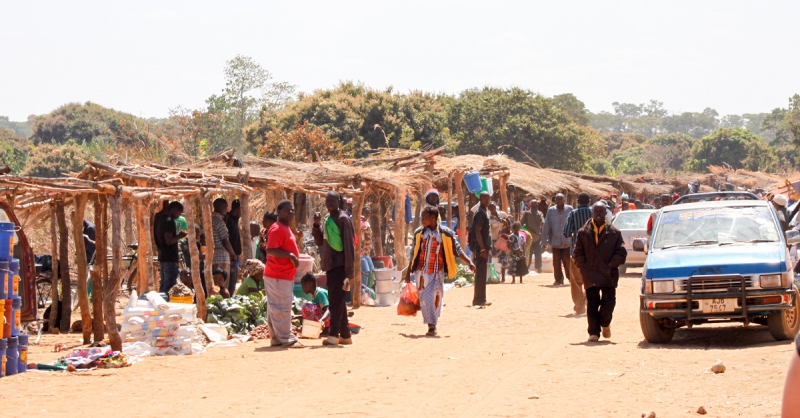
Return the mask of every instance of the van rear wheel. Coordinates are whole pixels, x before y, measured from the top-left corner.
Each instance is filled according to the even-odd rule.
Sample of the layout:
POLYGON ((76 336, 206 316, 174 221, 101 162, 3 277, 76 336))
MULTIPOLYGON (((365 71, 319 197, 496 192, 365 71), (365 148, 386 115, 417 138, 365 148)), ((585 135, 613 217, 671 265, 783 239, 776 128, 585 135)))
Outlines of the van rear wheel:
POLYGON ((800 329, 800 307, 798 307, 798 292, 796 288, 795 289, 793 300, 793 308, 774 314, 767 315, 767 323, 770 333, 774 339, 778 341, 794 339, 800 329))
POLYGON ((644 337, 649 343, 662 344, 670 342, 674 335, 674 328, 664 327, 658 320, 648 313, 640 311, 640 324, 644 337))

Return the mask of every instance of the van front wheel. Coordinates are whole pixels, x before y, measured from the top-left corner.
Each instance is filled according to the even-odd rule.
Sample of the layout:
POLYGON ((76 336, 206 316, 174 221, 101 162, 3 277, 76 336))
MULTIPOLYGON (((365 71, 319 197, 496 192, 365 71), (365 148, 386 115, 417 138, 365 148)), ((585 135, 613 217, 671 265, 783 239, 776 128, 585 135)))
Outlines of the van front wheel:
POLYGON ((649 343, 662 344, 670 342, 674 335, 674 328, 664 327, 658 320, 648 313, 640 311, 640 323, 643 334, 645 338, 649 343))
POLYGON ((770 333, 774 339, 778 341, 794 339, 800 329, 800 307, 798 307, 798 292, 796 288, 795 289, 793 300, 793 308, 774 314, 767 315, 767 323, 770 333))

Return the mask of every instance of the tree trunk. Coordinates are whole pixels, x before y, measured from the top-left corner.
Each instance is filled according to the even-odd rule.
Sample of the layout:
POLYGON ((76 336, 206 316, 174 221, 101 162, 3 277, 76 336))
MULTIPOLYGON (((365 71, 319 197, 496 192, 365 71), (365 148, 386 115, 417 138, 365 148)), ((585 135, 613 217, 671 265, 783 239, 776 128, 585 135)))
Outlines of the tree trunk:
MULTIPOLYGON (((195 217, 195 204, 196 198, 192 196, 185 199, 184 210, 186 219, 192 226, 188 228, 187 235, 190 255, 191 275, 195 293, 197 307, 198 317, 204 321, 206 320, 206 297, 201 280, 200 271, 200 262, 197 244, 198 238, 194 227, 195 217)), ((243 208, 246 202, 242 202, 243 208)))
POLYGON ((51 332, 61 324, 55 324, 58 314, 58 302, 59 298, 58 289, 58 285, 60 278, 60 270, 59 243, 57 231, 57 226, 56 205, 51 203, 50 207, 51 213, 51 251, 52 257, 50 298, 51 302, 51 311, 50 316, 48 319, 51 332))
POLYGON ((211 204, 208 191, 207 193, 202 194, 199 200, 200 209, 202 214, 203 228, 206 239, 206 246, 205 269, 204 276, 209 296, 214 294, 214 288, 212 270, 213 272, 214 246, 214 241, 212 221, 211 204))
POLYGON ((71 220, 72 226, 73 237, 76 253, 75 260, 77 272, 77 294, 82 324, 83 344, 91 344, 92 318, 90 311, 90 306, 88 297, 86 253, 85 244, 83 237, 83 227, 84 215, 88 198, 87 194, 77 194, 74 199, 74 212, 71 220))
POLYGON ((108 276, 108 264, 107 247, 108 237, 107 232, 108 228, 107 201, 106 195, 100 195, 95 198, 94 205, 94 216, 96 227, 96 243, 95 264, 93 270, 93 297, 92 301, 93 313, 93 321, 94 341, 98 342, 103 341, 105 328, 104 323, 104 313, 103 300, 105 296, 104 288, 108 286, 109 279, 108 276))
POLYGON ((397 261, 397 270, 400 271, 405 267, 405 243, 406 239, 405 234, 405 206, 406 188, 402 186, 396 191, 395 202, 395 231, 394 248, 395 252, 394 256, 397 261))
POLYGON ((249 196, 248 194, 244 194, 240 196, 241 212, 241 230, 240 234, 242 243, 242 255, 239 266, 244 267, 244 261, 253 257, 253 244, 252 237, 250 233, 250 228, 251 218, 249 196))
POLYGON ((104 283, 103 294, 103 303, 104 307, 103 312, 110 343, 112 350, 118 351, 122 351, 122 341, 117 329, 116 318, 116 303, 120 290, 123 240, 122 239, 122 220, 121 201, 122 199, 118 194, 111 197, 112 239, 112 273, 104 283))
POLYGON ((462 248, 467 248, 467 214, 465 197, 463 191, 463 179, 464 175, 463 172, 457 171, 454 176, 455 188, 455 193, 458 199, 459 223, 459 240, 462 248))
POLYGON ((507 183, 509 175, 505 172, 500 174, 499 179, 499 190, 501 202, 504 211, 508 211, 509 215, 512 213, 511 209, 514 209, 509 206, 509 202, 507 190, 507 183))
POLYGON ((149 212, 145 203, 138 199, 135 203, 135 216, 137 224, 138 238, 138 246, 137 271, 138 279, 137 290, 140 295, 147 293, 150 280, 149 273, 152 263, 152 258, 147 256, 150 254, 148 249, 150 242, 149 235, 149 231, 151 227, 149 217, 149 212))
POLYGON ((446 221, 448 227, 452 227, 452 223, 453 215, 452 211, 453 195, 453 183, 452 172, 448 177, 448 186, 447 217, 446 221))
MULTIPOLYGON (((124 210, 121 209, 121 216, 124 216, 124 244, 132 244, 137 241, 137 239, 133 232, 134 209, 133 208, 134 204, 132 200, 128 200, 128 204, 124 206, 124 210)), ((119 203, 121 207, 125 201, 119 203)))
POLYGON ((373 238, 374 252, 375 256, 384 256, 383 243, 383 236, 384 236, 382 227, 381 206, 378 195, 377 194, 373 194, 371 206, 371 216, 370 223, 373 230, 373 238))
POLYGON ((415 208, 415 212, 412 229, 415 230, 421 225, 421 211, 423 207, 428 203, 424 201, 425 195, 424 191, 419 193, 417 200, 417 204, 415 208))
POLYGON ((352 222, 355 235, 358 237, 358 245, 355 245, 354 254, 354 272, 351 284, 351 291, 353 307, 356 308, 360 307, 361 303, 361 258, 362 254, 361 249, 363 240, 364 238, 360 220, 361 219, 360 214, 363 209, 364 201, 366 193, 354 195, 353 198, 353 215, 352 222))
POLYGON ((68 260, 69 255, 68 242, 68 231, 66 222, 64 202, 60 199, 56 204, 56 215, 58 227, 59 241, 59 272, 61 288, 62 316, 60 324, 58 326, 61 332, 67 333, 70 331, 71 319, 71 287, 68 260))

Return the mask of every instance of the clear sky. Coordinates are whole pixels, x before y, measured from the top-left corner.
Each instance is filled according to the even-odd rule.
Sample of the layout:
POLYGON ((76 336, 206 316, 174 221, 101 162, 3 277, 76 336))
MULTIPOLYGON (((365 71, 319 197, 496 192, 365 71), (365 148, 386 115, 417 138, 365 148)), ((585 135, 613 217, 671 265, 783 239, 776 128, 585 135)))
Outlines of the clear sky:
POLYGON ((173 106, 202 107, 206 98, 224 87, 223 70, 226 61, 239 54, 252 57, 273 74, 275 81, 288 81, 303 91, 333 87, 341 80, 356 80, 375 88, 394 87, 396 91, 421 90, 452 93, 483 85, 526 88, 548 95, 574 93, 592 111, 610 110, 613 101, 641 103, 658 98, 670 112, 699 111, 710 106, 722 114, 762 112, 787 105, 789 96, 800 91, 800 31, 796 24, 800 11, 800 1, 642 1, 422 1, 127 1, 0 1, 0 114, 22 121, 30 114, 44 114, 65 103, 90 101, 145 117, 164 117, 173 106))

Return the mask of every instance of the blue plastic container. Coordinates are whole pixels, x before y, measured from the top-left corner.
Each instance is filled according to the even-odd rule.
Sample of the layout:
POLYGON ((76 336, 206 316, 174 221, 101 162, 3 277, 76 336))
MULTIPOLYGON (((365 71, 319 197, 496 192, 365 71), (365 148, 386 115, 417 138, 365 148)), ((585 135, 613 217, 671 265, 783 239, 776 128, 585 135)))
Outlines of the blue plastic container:
POLYGON ((17 296, 12 296, 12 320, 13 322, 11 330, 12 337, 16 337, 20 334, 21 322, 21 298, 17 296))
POLYGON ((0 379, 6 375, 6 365, 7 361, 6 357, 7 345, 7 339, 0 339, 0 379))
POLYGON ((7 339, 6 360, 6 376, 11 376, 17 374, 19 364, 18 337, 12 337, 7 339))
POLYGON ((17 372, 19 373, 23 373, 27 371, 27 357, 29 345, 29 335, 25 334, 20 334, 18 337, 19 364, 17 372))
POLYGON ((20 275, 19 276, 20 266, 20 261, 17 259, 12 259, 9 265, 9 275, 11 280, 13 293, 15 295, 19 295, 20 275))
POLYGON ((481 184, 480 174, 476 171, 472 171, 464 175, 464 181, 468 191, 471 193, 475 193, 481 190, 482 185, 481 184))
POLYGON ((8 278, 10 274, 9 265, 9 261, 4 260, 0 260, 0 298, 5 299, 9 299, 12 292, 12 288, 8 286, 12 281, 8 278))
POLYGON ((11 222, 0 222, 0 260, 11 261, 12 258, 15 229, 15 224, 11 222))

